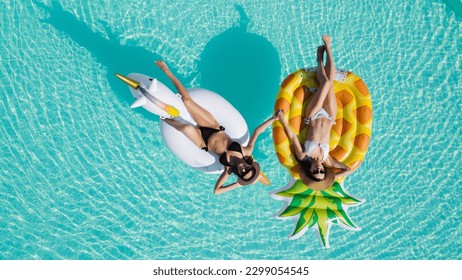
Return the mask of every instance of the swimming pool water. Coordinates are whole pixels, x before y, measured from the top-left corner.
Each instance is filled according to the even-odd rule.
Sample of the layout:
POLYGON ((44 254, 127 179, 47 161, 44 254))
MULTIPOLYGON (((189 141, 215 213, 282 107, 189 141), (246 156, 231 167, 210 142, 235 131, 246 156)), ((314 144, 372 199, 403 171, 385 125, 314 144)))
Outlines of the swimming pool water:
POLYGON ((462 259, 462 229, 460 184, 461 154, 461 4, 456 1, 355 1, 273 1, 93 1, 89 4, 70 1, 8 1, 1 1, 0 80, 0 150, 0 259, 462 259), (158 118, 140 109, 129 109, 132 99, 127 89, 112 74, 138 72, 154 76, 172 87, 152 62, 161 57, 188 87, 204 87, 220 93, 240 110, 252 129, 271 114, 278 87, 285 76, 296 69, 314 64, 316 48, 325 32, 333 37, 333 50, 337 67, 351 70, 363 78, 371 93, 374 111, 373 133, 368 153, 361 167, 344 182, 348 192, 367 201, 349 210, 351 219, 363 229, 354 233, 333 225, 330 236, 331 249, 323 249, 313 229, 297 240, 288 240, 294 223, 273 218, 283 204, 269 197, 269 192, 284 187, 290 176, 276 159, 269 130, 261 136, 255 156, 272 182, 269 188, 258 184, 215 197, 212 191, 217 176, 201 174, 178 162, 160 137, 158 118))

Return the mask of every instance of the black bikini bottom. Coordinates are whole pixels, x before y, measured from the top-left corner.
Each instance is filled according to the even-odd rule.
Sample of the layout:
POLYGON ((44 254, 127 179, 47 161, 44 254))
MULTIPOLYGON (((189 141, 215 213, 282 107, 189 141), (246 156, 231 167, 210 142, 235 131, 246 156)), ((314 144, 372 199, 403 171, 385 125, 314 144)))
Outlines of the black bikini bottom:
POLYGON ((211 136, 216 133, 220 131, 224 131, 226 129, 222 126, 221 125, 219 129, 218 129, 207 127, 199 127, 203 139, 205 144, 205 147, 202 147, 202 150, 208 151, 208 141, 211 136))

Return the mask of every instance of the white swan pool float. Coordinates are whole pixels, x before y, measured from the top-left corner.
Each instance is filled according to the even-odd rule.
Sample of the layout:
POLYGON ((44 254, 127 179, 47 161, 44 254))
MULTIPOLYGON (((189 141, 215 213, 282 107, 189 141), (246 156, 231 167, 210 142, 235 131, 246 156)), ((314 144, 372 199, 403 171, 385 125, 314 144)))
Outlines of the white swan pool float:
MULTIPOLYGON (((222 173, 224 169, 223 165, 218 161, 218 155, 204 151, 199 148, 188 139, 185 135, 166 123, 162 118, 174 118, 181 122, 197 125, 192 118, 185 107, 179 95, 175 94, 167 87, 156 79, 142 74, 132 73, 126 77, 116 73, 117 77, 129 85, 130 90, 132 94, 136 99, 130 108, 142 107, 148 111, 161 117, 160 126, 162 136, 170 150, 182 161, 191 167, 204 173, 211 174, 222 173)), ((226 128, 226 133, 235 141, 245 146, 249 140, 249 134, 248 127, 242 115, 226 100, 218 94, 208 90, 200 88, 187 89, 193 100, 211 113, 217 120, 220 124, 226 128)))

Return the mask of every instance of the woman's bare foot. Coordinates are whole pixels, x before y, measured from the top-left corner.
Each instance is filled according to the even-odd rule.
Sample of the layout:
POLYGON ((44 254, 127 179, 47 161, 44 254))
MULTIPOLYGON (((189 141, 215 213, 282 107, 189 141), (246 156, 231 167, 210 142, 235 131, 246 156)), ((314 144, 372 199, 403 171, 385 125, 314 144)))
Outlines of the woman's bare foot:
POLYGON ((335 68, 332 54, 331 43, 332 38, 328 35, 323 35, 322 38, 325 44, 326 52, 327 56, 326 61, 326 73, 328 77, 328 79, 332 81, 334 80, 336 71, 335 68))
POLYGON ((324 42, 326 49, 329 50, 331 46, 331 37, 328 35, 323 35, 322 38, 324 42))
POLYGON ((325 50, 325 46, 321 45, 322 46, 318 46, 317 53, 317 61, 321 61, 322 63, 323 59, 323 55, 325 50))
POLYGON ((163 72, 167 72, 169 69, 165 62, 161 60, 156 60, 155 63, 163 72))

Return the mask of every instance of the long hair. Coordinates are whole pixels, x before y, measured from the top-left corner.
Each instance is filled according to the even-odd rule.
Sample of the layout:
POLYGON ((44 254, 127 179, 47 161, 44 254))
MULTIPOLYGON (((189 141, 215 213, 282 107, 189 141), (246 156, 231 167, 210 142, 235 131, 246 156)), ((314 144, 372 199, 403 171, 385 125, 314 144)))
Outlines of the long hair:
MULTIPOLYGON (((307 176, 309 178, 314 181, 319 181, 317 182, 324 180, 314 177, 310 169, 313 161, 309 156, 309 160, 302 160, 304 161, 299 160, 299 165, 304 172, 307 176)), ((322 166, 325 168, 326 168, 324 165, 322 166)))

